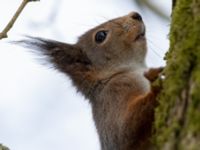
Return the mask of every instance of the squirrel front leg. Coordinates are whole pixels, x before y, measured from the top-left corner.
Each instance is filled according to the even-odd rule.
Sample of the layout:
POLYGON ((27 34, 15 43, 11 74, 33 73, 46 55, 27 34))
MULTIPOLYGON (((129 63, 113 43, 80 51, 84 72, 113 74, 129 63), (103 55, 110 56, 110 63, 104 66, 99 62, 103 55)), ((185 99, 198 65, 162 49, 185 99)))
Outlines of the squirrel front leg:
MULTIPOLYGON (((162 87, 156 87, 151 85, 151 89, 147 94, 138 96, 136 97, 134 96, 130 97, 130 102, 128 106, 126 117, 127 121, 125 129, 130 130, 126 132, 133 132, 129 135, 131 135, 130 139, 134 139, 132 143, 128 143, 132 145, 127 146, 127 150, 129 150, 128 147, 133 147, 136 149, 141 150, 145 149, 146 150, 150 149, 150 143, 151 145, 150 139, 152 132, 152 124, 154 120, 154 111, 157 104, 156 98, 161 88, 162 87)), ((153 69, 149 69, 149 71, 144 73, 144 75, 150 82, 151 83, 156 80, 159 76, 160 73, 162 72, 163 68, 151 68, 153 69)))
POLYGON ((160 68, 150 68, 146 73, 145 71, 144 75, 150 82, 151 83, 155 81, 159 76, 161 72, 162 72, 164 68, 162 67, 158 67, 160 68))

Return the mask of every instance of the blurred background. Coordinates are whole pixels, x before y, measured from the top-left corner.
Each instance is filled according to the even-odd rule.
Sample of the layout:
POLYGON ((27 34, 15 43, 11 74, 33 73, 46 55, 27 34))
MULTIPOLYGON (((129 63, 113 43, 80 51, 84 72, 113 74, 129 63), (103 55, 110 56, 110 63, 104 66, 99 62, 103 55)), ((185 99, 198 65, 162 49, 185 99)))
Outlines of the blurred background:
MULTIPOLYGON (((100 150, 97 133, 92 118, 90 105, 75 89, 71 84, 70 79, 57 71, 51 69, 47 66, 43 66, 37 56, 30 53, 27 49, 10 44, 9 41, 22 39, 24 35, 38 36, 57 40, 70 43, 75 43, 78 37, 86 31, 99 24, 113 18, 125 15, 132 11, 137 11, 142 15, 147 28, 147 37, 148 47, 147 64, 150 68, 165 65, 163 58, 165 53, 168 49, 168 36, 170 23, 171 1, 143 0, 72 0, 42 0, 39 2, 33 2, 29 3, 11 30, 8 35, 9 39, 0 40, 0 134, 0 142, 6 145, 12 150, 53 150, 57 149, 62 150, 100 150)), ((20 4, 22 0, 1 0, 0 5, 0 30, 2 30, 10 19, 20 4)))

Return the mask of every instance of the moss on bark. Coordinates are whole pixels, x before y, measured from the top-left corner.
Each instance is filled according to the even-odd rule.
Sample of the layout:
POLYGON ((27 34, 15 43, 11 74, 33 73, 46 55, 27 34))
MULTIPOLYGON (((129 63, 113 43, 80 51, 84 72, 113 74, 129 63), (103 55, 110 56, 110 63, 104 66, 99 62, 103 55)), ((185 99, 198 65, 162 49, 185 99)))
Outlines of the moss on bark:
POLYGON ((1 144, 0 145, 0 150, 9 150, 9 149, 1 144))
POLYGON ((163 89, 161 93, 158 98, 160 105, 156 110, 155 119, 155 129, 156 133, 154 139, 158 149, 179 149, 192 150, 199 149, 200 143, 200 0, 177 0, 176 6, 173 11, 171 27, 170 34, 170 49, 166 56, 167 64, 166 68, 164 72, 166 77, 163 83, 163 89))

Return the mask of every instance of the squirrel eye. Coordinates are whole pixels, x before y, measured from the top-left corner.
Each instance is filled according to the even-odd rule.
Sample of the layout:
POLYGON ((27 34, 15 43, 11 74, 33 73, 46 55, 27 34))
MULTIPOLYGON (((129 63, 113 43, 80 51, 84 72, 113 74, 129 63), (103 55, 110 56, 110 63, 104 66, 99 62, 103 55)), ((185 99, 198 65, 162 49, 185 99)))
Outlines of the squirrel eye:
POLYGON ((95 40, 97 43, 101 43, 105 40, 107 35, 107 31, 100 31, 98 32, 97 32, 95 36, 95 40))

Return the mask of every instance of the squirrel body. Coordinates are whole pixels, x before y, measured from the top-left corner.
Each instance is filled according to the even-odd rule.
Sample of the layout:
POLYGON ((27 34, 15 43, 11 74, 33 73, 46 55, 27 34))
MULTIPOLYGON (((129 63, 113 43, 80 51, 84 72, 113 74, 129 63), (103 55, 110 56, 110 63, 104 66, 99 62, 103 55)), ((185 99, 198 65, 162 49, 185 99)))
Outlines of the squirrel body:
POLYGON ((71 78, 75 86, 91 103, 93 116, 99 137, 102 150, 137 150, 150 149, 150 144, 151 128, 154 117, 154 109, 156 105, 155 96, 156 98, 156 92, 152 89, 150 84, 152 80, 158 76, 160 69, 151 69, 151 71, 146 71, 148 70, 145 63, 146 51, 145 27, 141 17, 137 12, 133 12, 128 15, 111 20, 96 27, 90 30, 80 37, 76 44, 69 44, 56 41, 30 37, 30 39, 22 41, 21 42, 34 49, 38 50, 43 55, 47 56, 49 62, 53 64, 55 68, 62 72, 71 78))

